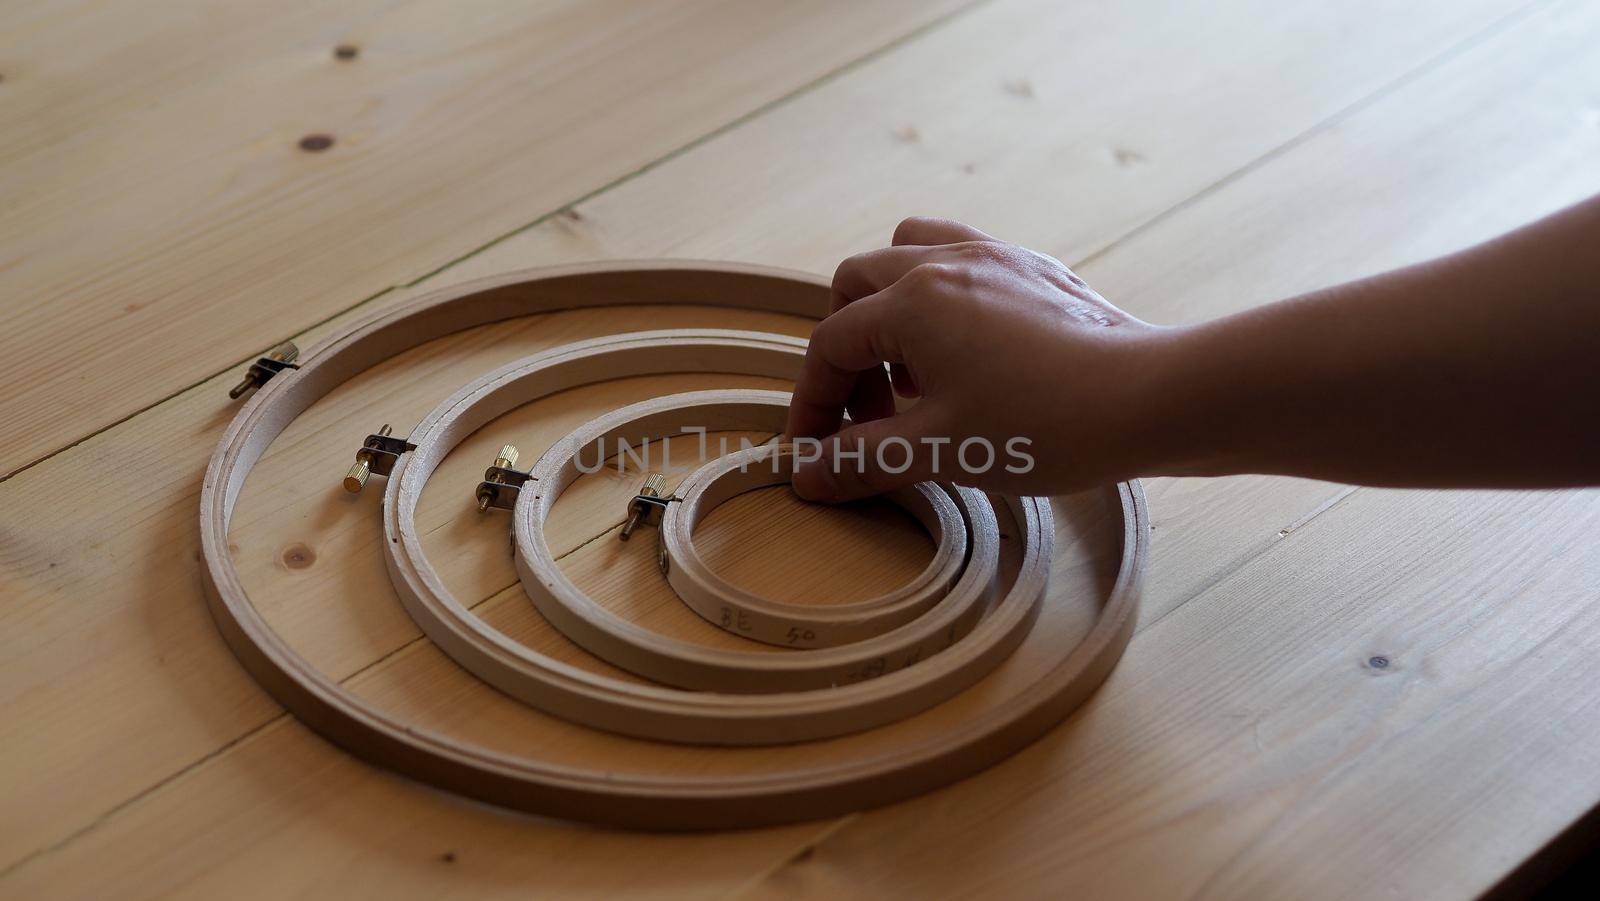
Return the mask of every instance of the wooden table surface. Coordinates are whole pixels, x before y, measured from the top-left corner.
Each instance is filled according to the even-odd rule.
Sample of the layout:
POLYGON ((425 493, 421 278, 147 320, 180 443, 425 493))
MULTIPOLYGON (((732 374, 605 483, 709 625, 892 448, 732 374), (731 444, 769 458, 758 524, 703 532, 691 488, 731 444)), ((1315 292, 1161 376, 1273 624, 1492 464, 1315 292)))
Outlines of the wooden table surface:
MULTIPOLYGON (((1352 0, 1344 3, 974 0, 575 2, 118 3, 5 0, 0 6, 0 897, 180 894, 859 896, 1467 897, 1491 888, 1600 802, 1600 492, 1394 492, 1270 477, 1148 481, 1156 541, 1140 629, 1120 667, 1088 706, 1031 748, 980 776, 910 802, 824 822, 729 834, 669 836, 595 830, 472 805, 368 767, 314 736, 261 692, 223 646, 199 594, 197 504, 203 466, 235 407, 225 395, 248 359, 285 337, 305 341, 420 290, 528 265, 625 256, 750 260, 827 273, 845 255, 881 244, 906 214, 947 214, 1066 260, 1117 304, 1156 322, 1191 322, 1463 247, 1600 190, 1600 5, 1590 0, 1352 0)), ((464 729, 536 717, 473 682, 423 639, 397 605, 381 566, 377 491, 349 499, 336 486, 358 439, 384 421, 403 429, 459 384, 504 361, 586 335, 693 324, 808 332, 807 322, 748 312, 616 309, 546 316, 439 340, 365 375, 312 408, 275 445, 243 493, 233 533, 246 584, 297 649, 364 695, 427 722, 464 729)), ((668 390, 754 381, 694 376, 608 382, 539 402, 487 427, 446 461, 421 515, 451 587, 531 642, 560 645, 522 599, 503 545, 504 519, 477 517, 463 487, 507 436, 535 450, 597 412, 668 390)), ((767 492, 706 523, 711 553, 739 581, 770 588, 803 571, 812 586, 870 592, 916 571, 928 542, 879 506, 819 511, 767 492), (779 535, 808 537, 792 558, 762 552, 779 535)), ((660 629, 694 629, 610 532, 632 479, 590 476, 553 525, 569 572, 660 629)))

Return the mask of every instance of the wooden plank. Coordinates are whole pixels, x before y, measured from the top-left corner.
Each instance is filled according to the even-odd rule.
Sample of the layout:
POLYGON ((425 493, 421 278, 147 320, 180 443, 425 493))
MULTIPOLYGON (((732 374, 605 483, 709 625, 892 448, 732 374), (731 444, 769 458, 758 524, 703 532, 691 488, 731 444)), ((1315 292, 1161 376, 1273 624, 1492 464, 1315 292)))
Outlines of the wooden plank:
POLYGON ((129 846, 120 830, 91 831, 69 847, 93 844, 112 851, 115 860, 75 864, 72 870, 58 869, 54 856, 12 875, 5 888, 8 896, 37 898, 94 894, 278 897, 353 893, 423 898, 465 893, 478 897, 700 898, 726 894, 826 832, 826 823, 707 836, 677 836, 584 829, 504 812, 420 788, 333 751, 317 737, 286 718, 263 728, 241 750, 191 770, 184 782, 208 793, 204 811, 198 811, 180 794, 160 791, 127 812, 150 838, 166 835, 138 859, 126 856, 129 846))
MULTIPOLYGON (((1311 10, 1265 0, 1235 0, 1224 7, 1178 3, 1074 4, 1036 0, 990 5, 896 53, 802 96, 649 171, 451 268, 450 280, 562 260, 640 256, 733 259, 831 272, 844 255, 885 245, 899 219, 912 214, 951 216, 1072 263, 1086 258, 1159 215, 1481 33, 1527 5, 1521 2, 1320 4, 1311 10)), ((1126 297, 1118 282, 1116 298, 1151 316, 1173 317, 1169 310, 1126 297)))
POLYGON ((153 15, 142 6, 113 3, 26 6, 0 37, 5 79, 0 131, 6 202, 0 209, 0 295, 9 298, 0 362, 0 474, 11 472, 378 292, 430 271, 951 13, 972 0, 792 3, 721 0, 489 3, 362 0, 336 7, 194 2, 153 15), (329 135, 333 146, 314 153, 301 148, 306 135, 329 135), (354 60, 334 57, 340 42, 360 47, 354 60))
MULTIPOLYGON (((100 721, 119 711, 75 706, 71 699, 91 696, 89 690, 100 686, 79 682, 60 685, 48 678, 27 679, 28 710, 61 710, 58 728, 66 733, 83 734, 87 745, 105 736, 106 745, 84 747, 62 761, 59 745, 20 747, 7 739, 8 771, 30 773, 29 781, 68 794, 49 814, 47 833, 59 836, 83 829, 85 823, 100 821, 101 825, 83 834, 96 846, 117 848, 119 859, 140 843, 125 826, 146 816, 167 817, 170 803, 187 810, 199 805, 208 810, 206 836, 227 829, 230 834, 214 838, 224 844, 264 842, 269 836, 255 830, 268 823, 288 820, 242 813, 235 807, 241 796, 213 785, 196 789, 194 779, 222 770, 232 779, 258 778, 262 771, 276 766, 274 754, 253 751, 262 734, 247 738, 205 766, 185 771, 191 762, 265 723, 272 709, 257 696, 251 701, 251 690, 209 631, 192 586, 192 509, 199 468, 227 413, 218 395, 227 380, 217 379, 113 430, 0 486, 0 492, 28 490, 8 497, 28 501, 12 509, 48 510, 49 504, 63 499, 52 479, 71 472, 74 462, 96 459, 95 454, 124 452, 129 468, 103 489, 112 497, 132 499, 119 505, 118 521, 140 524, 98 549, 105 557, 97 561, 66 560, 54 550, 72 546, 86 533, 84 524, 60 522, 37 532, 41 541, 8 559, 8 569, 18 574, 24 600, 14 615, 16 622, 34 625, 27 660, 19 662, 15 673, 38 667, 48 652, 67 658, 46 674, 63 674, 78 660, 70 655, 81 648, 87 651, 86 635, 100 638, 96 651, 112 651, 100 677, 103 686, 126 686, 116 700, 138 708, 113 721, 116 727, 90 731, 79 725, 100 721), (139 588, 138 603, 129 603, 113 596, 126 577, 115 569, 118 564, 158 557, 156 548, 175 559, 150 561, 150 585, 139 588), (166 649, 184 656, 164 672, 153 658, 166 649), (105 599, 95 608, 51 601, 86 598, 105 599), (127 751, 142 740, 154 744, 149 753, 127 751), (140 795, 162 778, 174 780, 166 788, 140 795), (81 792, 75 790, 78 779, 94 783, 81 792), (255 764, 232 768, 234 758, 255 764), (157 710, 164 720, 139 715, 157 710), (74 573, 59 572, 62 566, 73 567, 74 573), (55 639, 47 652, 43 645, 47 639, 55 639), (60 562, 53 573, 47 562, 60 562)), ((1246 561, 1253 548, 1267 547, 1294 522, 1338 494, 1339 489, 1284 480, 1267 481, 1241 480, 1217 483, 1175 483, 1160 490, 1185 499, 1180 518, 1159 523, 1158 540, 1182 543, 1160 545, 1172 582, 1159 592, 1173 604, 1246 561), (1207 517, 1203 513, 1212 496, 1205 492, 1212 486, 1246 486, 1272 507, 1251 507, 1250 495, 1229 489, 1218 496, 1233 503, 1227 516, 1207 517), (1286 485, 1304 493, 1295 496, 1274 486, 1286 485)), ((701 248, 734 247, 744 240, 757 241, 760 235, 788 230, 794 257, 776 261, 817 265, 813 260, 843 254, 854 239, 843 226, 854 221, 862 206, 892 205, 901 202, 893 193, 877 194, 872 179, 881 173, 864 164, 862 181, 834 188, 840 201, 830 220, 815 223, 778 218, 757 230, 734 217, 716 230, 703 232, 692 241, 674 241, 674 235, 659 235, 656 240, 676 251, 707 252, 701 248)), ((321 455, 342 460, 354 420, 365 430, 365 418, 422 409, 455 382, 438 376, 445 369, 429 369, 420 382, 441 386, 431 393, 419 386, 395 385, 392 397, 372 383, 348 392, 346 407, 332 406, 321 426, 331 430, 324 438, 314 438, 319 422, 308 423, 306 438, 291 450, 299 456, 292 472, 314 472, 321 455)), ((326 493, 308 485, 303 495, 291 484, 280 501, 286 521, 298 518, 295 537, 303 537, 313 527, 319 540, 332 540, 341 530, 330 526, 347 512, 326 502, 326 493)), ((16 870, 17 884, 45 873, 66 873, 89 847, 80 839, 40 855, 16 870)), ((399 799, 387 819, 431 821, 436 815, 422 803, 436 796, 377 778, 375 782, 399 799)), ((464 371, 478 373, 501 353, 512 356, 525 351, 529 344, 494 349, 491 343, 465 340, 437 354, 475 355, 464 371)), ((341 564, 347 583, 370 586, 378 579, 375 555, 341 564)), ((561 320, 559 341, 592 329, 616 328, 624 319, 602 321, 578 318, 561 320)), ((1136 96, 1123 106, 1107 103, 1104 108, 1130 120, 1171 114, 1169 106, 1149 109, 1135 105, 1132 100, 1156 101, 1136 96)), ((760 145, 764 151, 785 134, 826 134, 831 120, 794 125, 760 145)), ((330 844, 321 860, 329 867, 343 867, 352 857, 349 845, 330 844)), ((992 199, 997 231, 1007 232, 1004 216, 1018 215, 1015 200, 992 199)), ((1134 307, 1151 316, 1162 314, 1161 295, 1176 296, 1186 281, 1153 293, 1148 306, 1134 307)), ((332 816, 342 822, 363 819, 368 802, 352 802, 352 806, 338 805, 332 816)), ((314 769, 343 758, 317 741, 306 741, 320 763, 305 764, 314 769)), ((554 839, 531 835, 514 850, 541 855, 554 839)), ((906 54, 907 68, 927 70, 921 42, 894 55, 906 54)), ((693 196, 706 188, 705 183, 678 182, 686 210, 698 204, 693 196)), ((1460 20, 1454 20, 1435 31, 1441 46, 1461 35, 1460 20)), ((318 794, 339 795, 347 783, 343 776, 318 786, 318 794)), ((246 870, 229 871, 221 859, 202 862, 218 875, 251 871, 247 861, 239 862, 246 870)), ((1384 47, 1383 60, 1398 73, 1409 63, 1384 47)), ((724 157, 723 172, 734 173, 755 164, 724 157)), ((1239 299, 1220 291, 1217 313, 1237 307, 1239 299)), ((727 207, 733 211, 752 203, 748 184, 742 186, 747 192, 727 207)), ((261 542, 271 549, 280 533, 263 529, 261 542)), ((986 57, 976 39, 967 40, 967 53, 986 57)), ((1266 142, 1276 137, 1275 122, 1262 122, 1266 142)), ((1092 126, 1079 119, 1079 130, 1114 129, 1114 123, 1092 126)), ((1091 168, 1080 173, 1085 184, 1104 175, 1091 168)), ((25 709, 15 695, 0 705, 8 709, 25 709)), ((543 227, 553 231, 573 228, 565 219, 543 227)), ((383 858, 383 849, 369 846, 367 861, 383 858)), ((745 859, 741 863, 751 875, 765 867, 745 859)), ((963 28, 988 21, 981 15, 958 23, 963 28)), ((1418 19, 1406 40, 1411 40, 1428 23, 1418 19)), ((34 804, 13 806, 8 798, 7 808, 41 812, 34 804)), ((319 553, 324 561, 340 560, 348 554, 319 553)), ((274 833, 281 841, 295 841, 294 836, 280 829, 274 833)), ((643 206, 638 215, 659 215, 664 211, 643 206)), ((797 842, 791 835, 779 844, 792 850, 797 842)), ((1195 166, 1217 161, 1197 154, 1195 166)), ((249 796, 252 803, 272 804, 272 799, 249 796)), ((855 76, 885 78, 880 72, 866 71, 855 76)), ((1151 209, 1165 208, 1177 199, 1168 198, 1151 209)), ((1116 81, 1107 75, 1105 90, 1116 88, 1116 81)), ((8 671, 4 685, 20 684, 8 671)), ((815 149, 799 145, 795 152, 803 155, 815 149)), ((166 840, 180 844, 185 840, 173 833, 166 840)), ((949 47, 932 44, 938 53, 948 53, 949 47)), ((1058 54, 1064 67, 1073 55, 1058 54)), ((1324 78, 1326 73, 1307 73, 1308 78, 1324 78)), ((710 855, 713 845, 707 844, 699 852, 710 855)), ((1045 158, 1039 171, 1051 171, 1045 158)), ((20 659, 8 652, 0 660, 20 659)), ((306 872, 318 872, 317 866, 308 864, 306 872)), ((335 839, 323 833, 322 840, 332 843, 335 839)), ((506 848, 485 839, 489 847, 506 848)), ((654 318, 649 325, 668 324, 654 318)), ((184 832, 201 842, 201 835, 184 832)), ((784 198, 772 197, 775 206, 784 198)), ((657 221, 675 222, 670 216, 657 221)))
POLYGON ((880 893, 1007 897, 1067 885, 1089 897, 1369 897, 1380 887, 1398 897, 1475 897, 1600 797, 1594 746, 1600 719, 1592 688, 1600 673, 1600 611, 1592 602, 1600 555, 1600 492, 1497 494, 1364 490, 1137 637, 1120 669, 1076 720, 997 769, 923 801, 865 814, 747 893, 746 897, 880 893))
MULTIPOLYGON (((1600 719, 1593 697, 1600 633, 1592 596, 1600 571, 1600 492, 1501 494, 1363 490, 1338 502, 1135 638, 1123 665, 1078 721, 999 769, 928 801, 865 815, 747 893, 753 897, 849 890, 1004 895, 1057 884, 1097 896, 1466 896, 1480 894, 1600 800, 1594 743, 1600 719)), ((1600 10, 1577 2, 1556 5, 1084 266, 1091 281, 1116 280, 1142 294, 1182 287, 1180 316, 1203 317, 1226 297, 1269 297, 1448 250, 1600 190, 1600 142, 1588 100, 1600 84, 1600 68, 1589 49, 1600 35, 1600 10)))

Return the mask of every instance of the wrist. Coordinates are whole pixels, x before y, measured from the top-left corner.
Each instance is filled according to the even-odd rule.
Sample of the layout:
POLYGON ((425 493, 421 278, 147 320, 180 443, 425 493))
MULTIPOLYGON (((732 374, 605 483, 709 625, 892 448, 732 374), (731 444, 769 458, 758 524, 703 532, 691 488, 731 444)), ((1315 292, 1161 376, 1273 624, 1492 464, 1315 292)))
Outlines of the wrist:
POLYGON ((1195 327, 1134 324, 1115 334, 1118 352, 1098 362, 1101 390, 1065 394, 1071 405, 1060 411, 1058 434, 1072 436, 1077 448, 1060 456, 1068 465, 1067 481, 1118 481, 1134 478, 1199 474, 1208 467, 1210 439, 1200 440, 1211 417, 1200 408, 1215 404, 1215 389, 1195 383, 1212 375, 1201 361, 1208 339, 1195 327), (1091 431, 1083 427, 1090 421, 1099 425, 1091 431))
POLYGON ((1220 476, 1252 471, 1251 454, 1261 446, 1262 437, 1255 433, 1272 418, 1259 408, 1266 400, 1242 325, 1228 318, 1195 325, 1162 327, 1152 343, 1144 377, 1138 381, 1135 405, 1146 425, 1139 429, 1142 451, 1135 455, 1140 476, 1220 476))

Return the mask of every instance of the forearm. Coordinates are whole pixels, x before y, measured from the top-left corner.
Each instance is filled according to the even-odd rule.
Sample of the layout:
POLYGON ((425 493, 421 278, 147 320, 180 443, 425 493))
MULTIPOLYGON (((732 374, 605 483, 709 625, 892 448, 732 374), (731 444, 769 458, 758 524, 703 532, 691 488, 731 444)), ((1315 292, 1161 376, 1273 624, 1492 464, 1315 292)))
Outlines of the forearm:
POLYGON ((1555 486, 1600 483, 1600 199, 1594 199, 1480 247, 1416 267, 1315 293, 1174 333, 1154 409, 1169 423, 1152 471, 1189 474, 1280 473, 1366 484, 1430 486, 1555 486))

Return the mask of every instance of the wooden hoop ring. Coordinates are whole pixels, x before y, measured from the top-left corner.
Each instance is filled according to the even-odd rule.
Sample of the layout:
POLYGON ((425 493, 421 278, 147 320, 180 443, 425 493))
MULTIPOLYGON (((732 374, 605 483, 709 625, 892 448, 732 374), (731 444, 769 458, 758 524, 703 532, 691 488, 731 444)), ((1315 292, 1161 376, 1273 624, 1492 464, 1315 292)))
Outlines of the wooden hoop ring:
POLYGON ((1090 633, 1050 671, 1003 705, 966 719, 918 749, 858 760, 848 767, 758 779, 680 780, 614 777, 502 754, 397 721, 317 670, 272 629, 244 591, 227 540, 229 520, 244 480, 271 442, 300 412, 354 375, 411 347, 474 326, 520 316, 618 303, 722 305, 822 318, 830 306, 829 284, 816 276, 760 267, 704 263, 618 262, 518 272, 434 291, 350 326, 313 347, 300 369, 279 375, 254 395, 231 421, 207 467, 200 500, 203 587, 220 632, 243 666, 278 701, 314 730, 369 762, 486 802, 552 816, 638 828, 701 829, 745 827, 809 819, 899 800, 976 772, 1025 746, 1077 707, 1111 672, 1132 634, 1149 541, 1149 519, 1137 481, 1115 486, 1122 515, 1121 559, 1113 586, 1090 633))
MULTIPOLYGON (((525 646, 485 623, 452 595, 427 560, 413 516, 432 471, 462 438, 511 409, 579 383, 593 370, 623 375, 684 370, 769 374, 801 363, 803 342, 781 336, 710 330, 636 333, 581 342, 512 363, 477 380, 424 416, 409 438, 416 448, 396 465, 385 494, 386 549, 391 579, 417 625, 460 665, 507 694, 548 713, 605 731, 668 741, 732 745, 787 743, 848 734, 904 718, 959 693, 1004 660, 1030 627, 1047 580, 1048 553, 1049 509, 1035 499, 1023 499, 1016 507, 1028 564, 989 617, 979 619, 998 564, 998 530, 988 501, 977 491, 954 495, 967 517, 971 546, 979 550, 955 587, 929 614, 906 626, 906 636, 888 636, 854 647, 777 654, 720 650, 663 637, 617 616, 589 599, 561 570, 543 534, 543 520, 568 481, 576 476, 575 452, 543 458, 517 499, 514 512, 516 563, 525 589, 546 619, 567 637, 604 660, 668 684, 702 683, 708 690, 688 691, 649 686, 591 673, 525 646), (739 694, 718 693, 713 689, 737 679, 739 694), (795 683, 828 690, 783 689, 795 683)), ((763 427, 761 416, 749 417, 752 406, 711 401, 699 413, 708 428, 763 427)), ((648 434, 682 421, 680 412, 650 400, 630 424, 648 434)), ((580 430, 573 448, 585 446, 617 426, 609 415, 580 430)))
POLYGON ((920 521, 935 543, 935 555, 917 578, 893 591, 864 601, 823 606, 786 603, 764 599, 725 580, 707 565, 694 547, 693 532, 706 515, 726 501, 748 492, 792 483, 794 454, 775 458, 786 462, 779 471, 769 466, 744 467, 727 457, 710 461, 683 480, 661 518, 658 533, 658 565, 681 600, 708 622, 741 637, 789 648, 828 648, 865 641, 895 630, 932 608, 951 588, 959 574, 966 551, 966 533, 960 515, 946 492, 927 481, 883 495, 920 521))
MULTIPOLYGON (((663 636, 619 616, 586 596, 562 571, 545 536, 544 523, 562 493, 581 474, 576 462, 582 452, 601 441, 634 441, 684 422, 687 415, 711 429, 764 428, 786 415, 788 395, 782 392, 709 391, 651 399, 625 407, 592 421, 552 447, 531 470, 533 490, 520 493, 514 512, 517 566, 524 588, 542 615, 577 644, 609 663, 664 684, 710 692, 772 693, 830 689, 830 700, 822 704, 802 694, 773 704, 774 711, 795 703, 810 711, 863 703, 859 693, 844 688, 882 677, 931 658, 969 634, 983 613, 987 596, 998 569, 999 533, 991 508, 981 492, 955 488, 952 493, 967 525, 955 525, 970 537, 971 561, 954 560, 958 579, 946 594, 928 593, 931 610, 898 628, 855 644, 781 654, 712 648, 663 636), (762 409, 773 419, 763 422, 762 409)), ((1012 643, 1011 629, 1025 629, 1037 597, 1009 591, 995 611, 1010 627, 984 632, 980 642, 1012 643)), ((546 669, 536 653, 524 650, 514 673, 496 672, 494 678, 526 683, 513 694, 539 706, 546 669)), ((986 647, 967 646, 957 660, 960 666, 981 667, 961 677, 951 670, 947 686, 970 684, 996 662, 986 647)), ((721 457, 735 467, 745 463, 756 465, 773 454, 792 457, 792 448, 763 446, 721 457)), ((903 692, 907 705, 922 694, 918 679, 897 679, 884 686, 881 700, 903 692)), ((461 614, 447 609, 449 601, 422 598, 423 616, 461 614)), ((705 616, 703 586, 691 582, 686 602, 705 616)), ((487 642, 486 625, 474 620, 462 624, 487 642)), ((482 659, 460 661, 482 678, 482 659)), ((701 695, 696 702, 720 705, 719 695, 701 695)), ((919 700, 900 717, 929 705, 919 700)), ((413 557, 411 563, 421 570, 426 562, 413 557)), ((418 443, 428 440, 426 431, 419 429, 418 443)), ((637 692, 631 689, 613 689, 627 696, 637 692)))

